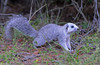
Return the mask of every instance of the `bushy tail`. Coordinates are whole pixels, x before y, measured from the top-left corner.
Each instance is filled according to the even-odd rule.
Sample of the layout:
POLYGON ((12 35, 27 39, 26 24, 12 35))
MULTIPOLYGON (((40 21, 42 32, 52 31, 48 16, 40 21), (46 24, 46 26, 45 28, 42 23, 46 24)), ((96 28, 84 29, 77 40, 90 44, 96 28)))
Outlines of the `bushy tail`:
POLYGON ((8 24, 5 28, 5 32, 4 36, 6 40, 12 40, 13 38, 14 31, 12 27, 8 24))
POLYGON ((8 23, 5 29, 5 36, 7 40, 8 38, 8 40, 13 38, 14 30, 12 29, 15 29, 24 34, 25 35, 35 38, 37 36, 38 32, 38 31, 33 28, 29 23, 26 17, 20 16, 14 16, 16 17, 12 17, 10 21, 8 21, 8 23))

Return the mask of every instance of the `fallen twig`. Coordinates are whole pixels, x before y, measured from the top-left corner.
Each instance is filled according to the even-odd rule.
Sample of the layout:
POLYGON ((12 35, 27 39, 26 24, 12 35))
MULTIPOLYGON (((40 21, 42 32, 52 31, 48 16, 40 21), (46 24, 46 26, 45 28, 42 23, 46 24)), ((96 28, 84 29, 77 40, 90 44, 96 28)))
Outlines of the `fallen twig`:
POLYGON ((31 59, 37 57, 39 57, 41 54, 36 55, 32 54, 31 56, 22 56, 25 58, 22 60, 26 60, 31 59))

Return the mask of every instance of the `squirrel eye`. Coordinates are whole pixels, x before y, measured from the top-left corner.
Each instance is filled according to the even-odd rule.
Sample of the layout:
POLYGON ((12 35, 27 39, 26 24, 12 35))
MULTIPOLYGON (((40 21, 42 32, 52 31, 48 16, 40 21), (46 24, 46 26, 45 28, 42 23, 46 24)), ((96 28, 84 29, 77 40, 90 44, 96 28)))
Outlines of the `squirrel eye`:
POLYGON ((74 26, 71 26, 71 28, 74 28, 74 26))

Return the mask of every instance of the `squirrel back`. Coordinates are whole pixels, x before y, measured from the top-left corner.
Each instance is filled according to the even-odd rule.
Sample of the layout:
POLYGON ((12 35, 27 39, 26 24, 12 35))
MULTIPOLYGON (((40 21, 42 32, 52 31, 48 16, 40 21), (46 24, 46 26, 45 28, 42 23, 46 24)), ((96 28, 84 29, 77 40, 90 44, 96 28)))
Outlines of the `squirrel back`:
POLYGON ((38 36, 34 39, 33 43, 35 48, 38 46, 42 46, 43 45, 47 42, 50 42, 54 40, 58 40, 59 43, 65 50, 70 51, 74 51, 71 49, 70 40, 70 34, 78 30, 79 28, 79 27, 72 23, 68 23, 62 26, 54 24, 48 24, 41 28, 38 32, 38 36))
POLYGON ((20 16, 15 16, 11 18, 8 22, 5 28, 5 35, 6 39, 10 40, 13 39, 14 30, 12 29, 15 29, 24 34, 25 35, 35 38, 37 36, 38 32, 38 31, 35 30, 29 23, 26 17, 20 16))

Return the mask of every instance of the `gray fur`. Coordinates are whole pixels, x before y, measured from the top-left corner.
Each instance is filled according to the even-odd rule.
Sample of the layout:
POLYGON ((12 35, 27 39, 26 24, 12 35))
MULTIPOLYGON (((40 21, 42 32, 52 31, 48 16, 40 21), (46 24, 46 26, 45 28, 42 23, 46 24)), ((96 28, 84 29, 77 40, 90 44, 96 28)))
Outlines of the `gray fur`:
POLYGON ((74 24, 72 23, 68 23, 63 26, 61 26, 54 24, 48 24, 40 29, 38 33, 38 35, 34 40, 33 42, 34 46, 39 46, 43 45, 47 42, 51 42, 50 41, 58 39, 59 44, 66 50, 69 51, 71 50, 70 39, 70 34, 75 31, 77 31, 78 27, 74 24), (75 28, 71 28, 72 24, 74 27, 75 28))
POLYGON ((8 21, 8 23, 5 29, 5 35, 6 39, 10 40, 13 39, 13 29, 15 29, 21 32, 25 35, 27 35, 36 39, 33 40, 33 43, 35 47, 38 46, 44 45, 46 42, 49 42, 53 40, 58 40, 59 43, 65 50, 70 51, 71 51, 70 38, 70 34, 73 32, 77 31, 78 27, 74 24, 72 23, 68 23, 63 26, 61 26, 54 24, 48 24, 43 27, 38 31, 35 30, 29 23, 27 19, 28 18, 26 18, 22 16, 16 16, 12 18, 10 19, 12 20, 8 21))
POLYGON ((38 33, 29 23, 27 19, 28 18, 26 18, 22 16, 16 16, 12 18, 10 19, 12 20, 8 21, 8 23, 5 29, 5 35, 6 39, 10 40, 13 39, 13 29, 15 29, 21 32, 25 35, 27 35, 34 38, 36 37, 38 33))

